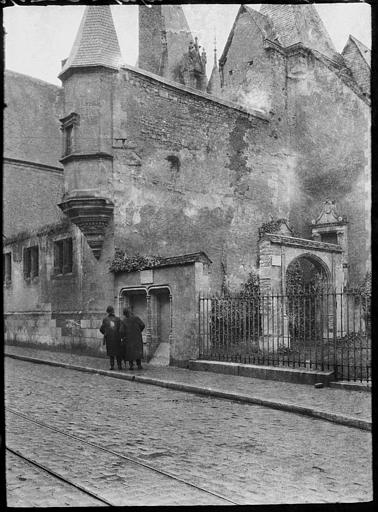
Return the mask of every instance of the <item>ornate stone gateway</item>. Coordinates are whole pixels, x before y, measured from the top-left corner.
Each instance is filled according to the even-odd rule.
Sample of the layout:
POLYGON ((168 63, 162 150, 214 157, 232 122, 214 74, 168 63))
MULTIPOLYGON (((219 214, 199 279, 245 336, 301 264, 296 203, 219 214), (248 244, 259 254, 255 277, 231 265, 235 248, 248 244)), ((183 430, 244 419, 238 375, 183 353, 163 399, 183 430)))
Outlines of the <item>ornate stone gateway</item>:
MULTIPOLYGON (((337 215, 334 202, 327 199, 323 204, 321 213, 312 223, 312 230, 313 240, 306 239, 293 236, 292 228, 284 218, 265 224, 260 230, 259 248, 260 264, 259 272, 260 280, 260 290, 262 294, 272 293, 287 296, 293 291, 293 275, 297 274, 298 279, 295 284, 307 288, 316 286, 319 293, 320 286, 324 292, 336 290, 341 292, 347 281, 347 223, 342 217, 337 215)), ((265 334, 269 337, 276 336, 289 345, 290 331, 297 328, 290 319, 293 315, 288 304, 282 311, 282 317, 275 321, 271 318, 273 309, 268 300, 263 310, 265 334)), ((331 309, 323 300, 321 308, 317 308, 317 318, 311 320, 316 322, 316 329, 320 337, 323 331, 332 332, 334 323, 334 309, 341 305, 336 304, 331 309)), ((338 331, 340 326, 335 326, 338 331)))

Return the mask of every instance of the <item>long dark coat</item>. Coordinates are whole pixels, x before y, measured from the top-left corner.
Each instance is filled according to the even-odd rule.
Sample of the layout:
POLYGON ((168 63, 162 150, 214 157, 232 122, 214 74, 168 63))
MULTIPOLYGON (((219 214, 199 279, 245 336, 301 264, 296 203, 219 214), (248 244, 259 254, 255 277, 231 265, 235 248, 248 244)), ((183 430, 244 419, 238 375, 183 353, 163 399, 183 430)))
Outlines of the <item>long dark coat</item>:
POLYGON ((130 361, 143 358, 143 347, 142 332, 145 327, 144 322, 138 317, 133 315, 129 317, 123 317, 121 321, 121 328, 120 330, 121 334, 123 349, 123 356, 125 360, 130 361))
POLYGON ((100 332, 105 335, 104 336, 108 356, 118 357, 122 357, 122 350, 120 340, 120 328, 121 322, 120 318, 114 315, 110 315, 105 317, 100 328, 100 332))

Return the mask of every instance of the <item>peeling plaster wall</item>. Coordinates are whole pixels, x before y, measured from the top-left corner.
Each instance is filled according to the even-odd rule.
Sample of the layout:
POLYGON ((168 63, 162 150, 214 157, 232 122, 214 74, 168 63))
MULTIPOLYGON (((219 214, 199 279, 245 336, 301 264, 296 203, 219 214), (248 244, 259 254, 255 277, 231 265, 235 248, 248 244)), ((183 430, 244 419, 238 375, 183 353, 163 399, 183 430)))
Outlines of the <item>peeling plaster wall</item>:
MULTIPOLYGON (((310 237, 311 221, 318 215, 321 202, 328 198, 335 199, 339 215, 346 215, 349 221, 348 249, 349 255, 349 281, 355 283, 363 279, 365 273, 370 267, 370 208, 371 204, 370 185, 370 107, 362 100, 320 61, 314 59, 305 65, 305 69, 302 75, 296 78, 288 78, 288 112, 292 149, 296 156, 296 166, 295 175, 300 192, 292 208, 291 219, 296 218, 297 225, 302 235, 310 237)), ((295 64, 296 57, 292 57, 291 65, 295 64)))
POLYGON ((291 172, 290 158, 282 149, 282 140, 269 122, 187 92, 127 69, 121 71, 117 90, 114 96, 114 136, 126 139, 114 152, 115 245, 133 252, 166 256, 203 251, 214 261, 211 280, 213 290, 219 290, 223 278, 221 263, 226 268, 231 287, 237 288, 256 264, 258 227, 272 214, 286 216, 290 206, 286 188, 291 172), (179 159, 179 168, 173 166, 167 158, 173 155, 179 159))

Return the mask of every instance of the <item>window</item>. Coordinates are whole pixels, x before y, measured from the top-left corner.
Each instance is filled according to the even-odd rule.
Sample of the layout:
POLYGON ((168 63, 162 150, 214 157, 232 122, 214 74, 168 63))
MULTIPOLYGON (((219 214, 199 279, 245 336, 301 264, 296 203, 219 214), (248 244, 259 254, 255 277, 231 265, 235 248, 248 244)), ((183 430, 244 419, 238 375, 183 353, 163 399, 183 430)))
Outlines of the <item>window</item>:
POLYGON ((32 247, 26 248, 25 247, 23 257, 23 266, 24 278, 26 279, 35 277, 39 275, 39 249, 37 245, 32 247))
POLYGON ((6 285, 7 284, 11 282, 12 273, 11 275, 11 253, 9 252, 10 253, 5 253, 3 256, 3 281, 6 285))
POLYGON ((54 274, 65 274, 72 273, 73 261, 73 249, 72 238, 68 238, 54 242, 54 274))
POLYGON ((62 123, 61 129, 63 133, 63 157, 72 154, 76 149, 76 134, 77 126, 79 126, 79 115, 73 112, 64 118, 60 119, 61 125, 62 123))
POLYGON ((321 241, 324 242, 334 244, 338 244, 337 235, 337 233, 335 232, 327 232, 325 233, 321 233, 321 241))
POLYGON ((73 127, 72 125, 65 127, 65 154, 67 155, 72 153, 73 149, 73 127))

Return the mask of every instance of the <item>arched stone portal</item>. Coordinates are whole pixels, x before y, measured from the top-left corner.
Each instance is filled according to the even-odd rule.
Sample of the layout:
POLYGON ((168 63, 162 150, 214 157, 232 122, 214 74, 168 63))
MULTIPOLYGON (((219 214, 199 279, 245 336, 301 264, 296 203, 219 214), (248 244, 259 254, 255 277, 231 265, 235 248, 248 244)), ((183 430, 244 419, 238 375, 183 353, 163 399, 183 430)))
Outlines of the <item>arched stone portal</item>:
POLYGON ((319 295, 314 294, 299 307, 299 299, 290 288, 290 274, 293 268, 297 268, 304 283, 313 284, 318 280, 323 290, 331 291, 336 289, 341 290, 345 283, 343 263, 343 249, 339 245, 305 239, 274 233, 263 233, 259 241, 259 247, 260 265, 259 269, 261 294, 265 296, 261 313, 261 320, 263 328, 263 334, 260 348, 264 348, 265 344, 290 345, 292 339, 306 333, 304 329, 308 330, 307 335, 322 337, 324 332, 331 332, 333 324, 333 310, 323 296, 319 300, 319 295), (311 318, 311 330, 309 323, 303 322, 306 327, 302 326, 301 318, 307 313, 308 308, 311 318))
POLYGON ((332 285, 332 275, 331 271, 323 260, 316 255, 310 253, 306 253, 294 258, 286 267, 285 285, 286 291, 297 287, 306 288, 329 289, 332 285))

